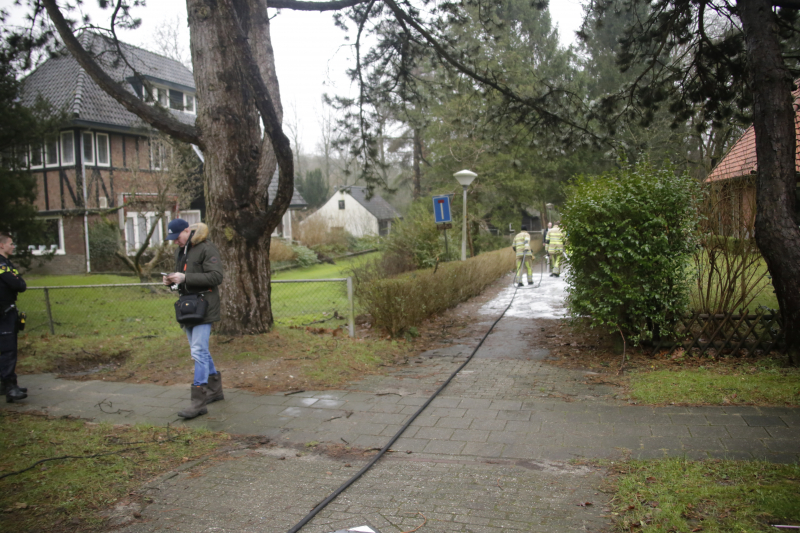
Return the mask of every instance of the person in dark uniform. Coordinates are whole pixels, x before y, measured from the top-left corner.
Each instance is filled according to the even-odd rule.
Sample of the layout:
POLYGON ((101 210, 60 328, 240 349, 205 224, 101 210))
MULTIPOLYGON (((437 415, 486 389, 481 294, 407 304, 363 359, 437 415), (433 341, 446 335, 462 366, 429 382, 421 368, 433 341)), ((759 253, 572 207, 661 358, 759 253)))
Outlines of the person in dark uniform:
POLYGON ((25 282, 9 258, 14 252, 16 246, 9 235, 0 233, 0 373, 2 392, 6 397, 8 403, 27 398, 27 389, 18 387, 15 371, 17 360, 18 311, 16 307, 17 294, 25 291, 27 287, 25 282))

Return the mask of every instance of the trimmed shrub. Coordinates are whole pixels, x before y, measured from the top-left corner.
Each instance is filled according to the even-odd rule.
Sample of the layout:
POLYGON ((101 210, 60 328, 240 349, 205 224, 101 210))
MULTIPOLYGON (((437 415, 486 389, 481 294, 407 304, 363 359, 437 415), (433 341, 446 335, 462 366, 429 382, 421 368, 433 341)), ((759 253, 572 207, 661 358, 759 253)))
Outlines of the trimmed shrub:
POLYGON ((270 245, 270 262, 282 262, 291 261, 296 258, 296 253, 288 243, 284 239, 272 238, 270 245))
POLYGON ((309 248, 329 254, 334 252, 339 253, 343 253, 347 250, 348 242, 348 234, 340 229, 333 229, 329 227, 328 220, 320 216, 313 216, 313 213, 294 227, 294 239, 309 248))
POLYGON ((317 255, 314 251, 304 246, 298 245, 292 245, 292 249, 295 255, 295 259, 298 266, 303 267, 313 266, 319 262, 317 255))
POLYGON ((123 269, 122 262, 117 258, 115 254, 119 246, 119 228, 116 224, 106 219, 101 219, 93 222, 89 227, 89 246, 93 271, 113 271, 123 269))
POLYGON ((672 167, 655 168, 647 161, 634 166, 628 165, 600 176, 582 176, 575 178, 567 188, 567 199, 562 220, 570 271, 568 279, 568 306, 573 317, 589 317, 592 327, 600 326, 611 332, 621 330, 635 344, 656 328, 669 325, 673 318, 687 309, 689 286, 687 272, 694 244, 693 233, 696 223, 695 206, 699 184, 686 173, 677 175, 672 167))
MULTIPOLYGON (((395 256, 404 263, 411 261, 419 268, 426 268, 433 267, 437 262, 446 260, 442 234, 437 228, 434 220, 432 202, 429 197, 417 200, 413 203, 403 220, 395 222, 392 227, 392 232, 385 242, 386 253, 391 256, 395 256)), ((450 248, 455 249, 455 245, 450 248)))
MULTIPOLYGON (((394 337, 419 324, 431 315, 445 310, 480 293, 487 285, 514 268, 515 256, 510 247, 462 261, 440 264, 435 268, 414 271, 391 278, 369 278, 370 270, 362 270, 355 280, 355 295, 363 309, 372 315, 375 326, 383 328, 394 337)), ((376 266, 371 272, 378 273, 380 268, 376 266)))

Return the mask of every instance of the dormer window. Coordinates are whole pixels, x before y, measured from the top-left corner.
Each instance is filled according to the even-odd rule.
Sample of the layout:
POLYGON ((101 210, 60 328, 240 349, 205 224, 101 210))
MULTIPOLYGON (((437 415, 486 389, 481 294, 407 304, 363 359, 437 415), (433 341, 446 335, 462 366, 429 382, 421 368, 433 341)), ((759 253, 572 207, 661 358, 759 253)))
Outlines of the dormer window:
POLYGON ((192 95, 187 93, 183 93, 184 99, 184 111, 191 113, 195 113, 195 97, 192 95))
POLYGON ((192 114, 196 113, 196 103, 194 94, 189 92, 171 88, 148 82, 150 89, 149 96, 139 80, 130 80, 131 85, 138 96, 152 104, 156 103, 163 107, 192 114))
POLYGON ((164 107, 168 107, 168 90, 164 88, 156 87, 158 88, 154 88, 154 100, 158 102, 158 104, 164 107))

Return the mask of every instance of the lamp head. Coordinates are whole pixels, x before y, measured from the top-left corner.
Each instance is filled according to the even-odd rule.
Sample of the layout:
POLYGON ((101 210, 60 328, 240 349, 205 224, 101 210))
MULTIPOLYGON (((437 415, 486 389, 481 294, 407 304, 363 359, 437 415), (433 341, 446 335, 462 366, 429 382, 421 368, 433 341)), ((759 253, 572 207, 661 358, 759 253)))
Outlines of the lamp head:
POLYGON ((465 187, 469 186, 472 182, 477 176, 477 174, 469 170, 462 170, 454 174, 454 176, 459 183, 460 184, 465 187))

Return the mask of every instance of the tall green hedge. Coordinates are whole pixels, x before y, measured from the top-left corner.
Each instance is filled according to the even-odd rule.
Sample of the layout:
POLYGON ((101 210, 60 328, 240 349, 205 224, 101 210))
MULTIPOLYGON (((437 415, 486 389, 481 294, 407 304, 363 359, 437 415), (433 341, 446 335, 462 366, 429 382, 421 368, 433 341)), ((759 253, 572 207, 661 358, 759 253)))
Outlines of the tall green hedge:
POLYGON ((436 268, 418 270, 389 278, 376 278, 374 269, 372 277, 366 269, 353 273, 356 280, 355 296, 364 310, 372 315, 376 327, 383 328, 394 337, 419 324, 427 318, 481 293, 484 288, 498 278, 514 269, 515 255, 510 247, 501 250, 490 252, 462 261, 457 261, 441 264, 436 268))
POLYGON ((589 317, 593 327, 602 327, 610 331, 622 330, 631 341, 638 342, 656 327, 665 326, 687 307, 689 287, 687 277, 690 253, 694 246, 692 234, 696 224, 695 203, 698 196, 698 183, 686 173, 678 174, 670 167, 656 168, 648 162, 625 166, 600 176, 579 176, 568 185, 562 223, 566 238, 569 269, 567 303, 573 317, 589 317))

